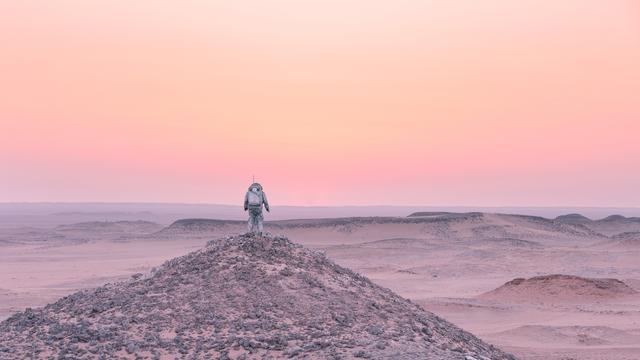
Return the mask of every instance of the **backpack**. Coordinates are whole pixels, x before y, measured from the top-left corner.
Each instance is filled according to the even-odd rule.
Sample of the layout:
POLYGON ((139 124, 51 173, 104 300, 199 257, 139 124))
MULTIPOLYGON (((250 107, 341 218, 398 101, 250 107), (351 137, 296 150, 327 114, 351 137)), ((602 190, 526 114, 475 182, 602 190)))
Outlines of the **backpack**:
POLYGON ((251 206, 261 206, 262 204, 262 198, 259 193, 256 193, 252 191, 249 191, 248 194, 248 205, 251 206))

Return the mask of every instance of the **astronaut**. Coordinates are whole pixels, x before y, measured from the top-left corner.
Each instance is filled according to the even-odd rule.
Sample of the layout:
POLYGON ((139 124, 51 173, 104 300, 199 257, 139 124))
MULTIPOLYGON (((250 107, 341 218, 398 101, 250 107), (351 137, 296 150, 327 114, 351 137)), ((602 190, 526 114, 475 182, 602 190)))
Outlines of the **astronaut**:
POLYGON ((263 218, 262 209, 263 205, 268 212, 270 211, 266 195, 263 190, 262 186, 258 183, 252 183, 245 195, 244 204, 244 210, 249 212, 248 229, 249 233, 254 233, 261 234, 263 231, 263 218))

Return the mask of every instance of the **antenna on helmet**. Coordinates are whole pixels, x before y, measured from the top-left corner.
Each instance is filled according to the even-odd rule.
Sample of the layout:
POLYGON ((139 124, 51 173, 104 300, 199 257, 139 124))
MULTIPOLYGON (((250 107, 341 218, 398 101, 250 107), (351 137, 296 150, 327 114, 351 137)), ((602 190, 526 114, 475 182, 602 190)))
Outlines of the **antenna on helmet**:
POLYGON ((255 183, 255 175, 252 175, 252 183, 255 183))

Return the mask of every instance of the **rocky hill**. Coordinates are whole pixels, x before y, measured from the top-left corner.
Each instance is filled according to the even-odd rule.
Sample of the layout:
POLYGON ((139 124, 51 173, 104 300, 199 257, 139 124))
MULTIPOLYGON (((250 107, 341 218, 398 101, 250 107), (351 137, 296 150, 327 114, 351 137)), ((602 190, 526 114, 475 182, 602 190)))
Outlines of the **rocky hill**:
POLYGON ((494 360, 514 358, 403 298, 357 274, 330 261, 322 253, 308 250, 281 237, 243 235, 210 241, 205 248, 171 260, 147 274, 137 274, 129 281, 78 292, 42 308, 17 313, 0 324, 0 359, 42 358, 61 359, 267 359, 294 358, 317 359, 427 359, 494 360))
POLYGON ((557 221, 567 223, 576 223, 581 224, 588 223, 592 222, 592 220, 582 215, 583 214, 571 213, 573 214, 568 214, 559 216, 554 219, 557 221))
POLYGON ((587 278, 569 275, 554 274, 534 277, 528 279, 518 278, 508 282, 498 288, 478 296, 481 298, 499 300, 509 302, 541 302, 545 303, 566 302, 579 302, 587 300, 604 300, 637 294, 636 291, 620 280, 607 278, 587 278))

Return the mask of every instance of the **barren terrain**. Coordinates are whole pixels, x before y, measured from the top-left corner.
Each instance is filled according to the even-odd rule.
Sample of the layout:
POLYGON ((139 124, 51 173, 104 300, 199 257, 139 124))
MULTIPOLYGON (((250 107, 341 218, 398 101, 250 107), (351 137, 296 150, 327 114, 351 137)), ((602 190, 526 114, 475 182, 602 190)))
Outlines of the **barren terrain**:
MULTIPOLYGON (((522 359, 640 359, 640 273, 639 218, 616 216, 595 220, 573 215, 551 219, 530 216, 484 213, 423 213, 407 217, 373 217, 274 221, 265 226, 270 233, 287 236, 292 241, 324 252, 338 264, 367 276, 375 283, 389 289, 522 359)), ((43 306, 77 290, 123 280, 136 273, 145 273, 167 260, 201 248, 210 240, 244 232, 245 224, 241 221, 184 219, 167 226, 145 221, 71 223, 49 227, 9 227, 0 229, 0 320, 28 307, 43 306)))

